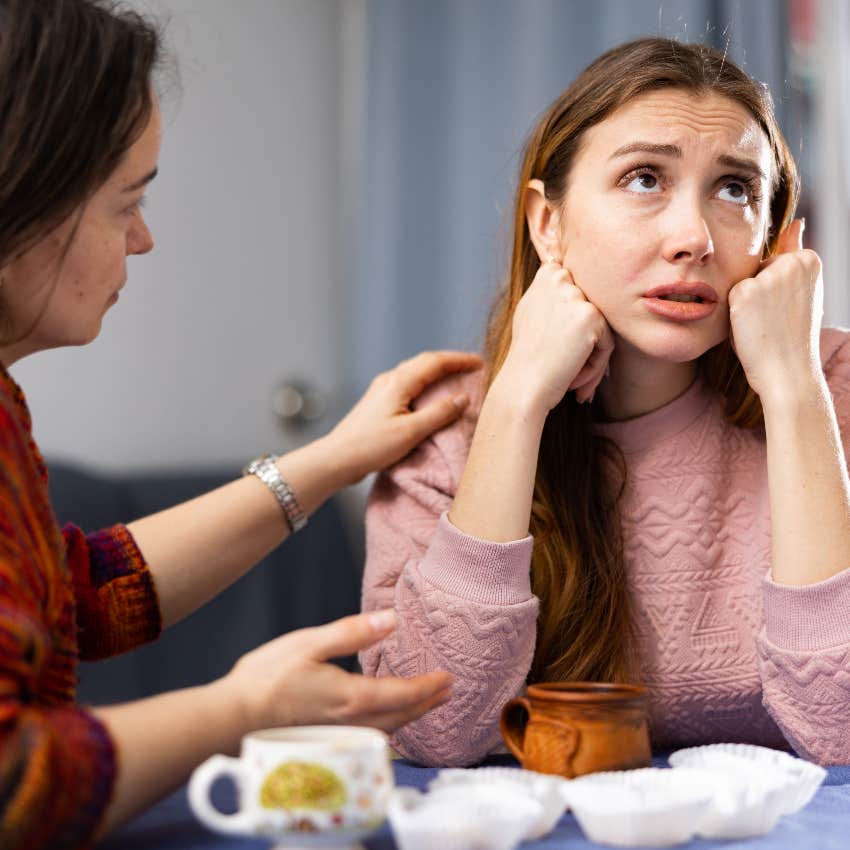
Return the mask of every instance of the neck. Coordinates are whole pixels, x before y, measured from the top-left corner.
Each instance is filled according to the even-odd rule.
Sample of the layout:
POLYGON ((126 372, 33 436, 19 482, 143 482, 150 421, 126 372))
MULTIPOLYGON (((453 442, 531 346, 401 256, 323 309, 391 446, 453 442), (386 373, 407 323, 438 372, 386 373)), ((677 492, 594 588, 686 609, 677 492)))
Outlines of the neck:
POLYGON ((24 342, 10 344, 6 346, 0 347, 0 364, 7 369, 13 365, 13 364, 27 355, 33 353, 35 349, 30 349, 24 342))
POLYGON ((634 418, 651 412, 667 404, 682 395, 695 380, 697 372, 697 361, 678 363, 661 360, 645 354, 632 347, 619 337, 616 342, 610 365, 610 374, 601 384, 598 391, 605 417, 612 422, 634 418))

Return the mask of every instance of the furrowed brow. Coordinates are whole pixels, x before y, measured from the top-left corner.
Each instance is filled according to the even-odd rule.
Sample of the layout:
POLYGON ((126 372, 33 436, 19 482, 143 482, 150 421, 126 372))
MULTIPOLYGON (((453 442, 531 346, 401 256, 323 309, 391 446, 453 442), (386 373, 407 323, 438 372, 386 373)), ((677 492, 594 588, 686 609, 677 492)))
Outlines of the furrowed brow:
POLYGON ((638 141, 619 148, 613 153, 609 159, 613 159, 623 157, 635 153, 646 153, 676 158, 682 158, 682 150, 679 146, 671 144, 660 144, 648 142, 638 141))
POLYGON ((717 160, 719 164, 747 172, 767 182, 767 177, 759 165, 755 162, 751 160, 727 155, 720 155, 717 160))

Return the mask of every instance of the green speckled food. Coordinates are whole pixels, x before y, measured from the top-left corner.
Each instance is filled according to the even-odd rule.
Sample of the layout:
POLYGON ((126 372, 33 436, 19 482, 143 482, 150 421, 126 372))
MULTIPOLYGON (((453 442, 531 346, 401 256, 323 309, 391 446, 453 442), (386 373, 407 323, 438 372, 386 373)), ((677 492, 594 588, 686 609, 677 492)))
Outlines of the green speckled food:
POLYGON ((345 785, 335 773, 323 765, 297 761, 291 761, 280 765, 265 778, 260 794, 260 803, 265 808, 332 810, 340 807, 345 804, 347 796, 345 785))

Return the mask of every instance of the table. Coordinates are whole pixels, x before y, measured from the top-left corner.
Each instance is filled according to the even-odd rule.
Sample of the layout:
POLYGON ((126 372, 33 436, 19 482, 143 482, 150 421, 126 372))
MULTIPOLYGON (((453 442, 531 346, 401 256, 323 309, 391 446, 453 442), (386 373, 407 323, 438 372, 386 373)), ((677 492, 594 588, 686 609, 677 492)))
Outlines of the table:
MULTIPOLYGON (((712 848, 728 850, 846 850, 850 845, 850 766, 829 767, 827 779, 808 806, 796 814, 783 818, 771 833, 761 838, 733 841, 694 840, 683 847, 705 850, 712 848)), ((209 831, 196 820, 188 806, 185 786, 99 845, 97 850, 269 850, 268 840, 219 835, 209 831)), ((573 816, 567 812, 553 832, 542 840, 521 846, 537 850, 574 850, 600 847, 586 840, 573 816)), ((424 788, 438 769, 417 767, 404 761, 395 761, 394 766, 396 784, 424 788)), ((395 850, 396 845, 387 825, 364 843, 368 850, 395 850)), ((212 799, 226 810, 233 811, 234 799, 232 788, 224 791, 219 787, 212 799)), ((517 765, 510 756, 490 758, 486 764, 517 765)), ((653 760, 656 766, 667 766, 666 756, 660 755, 653 760)))

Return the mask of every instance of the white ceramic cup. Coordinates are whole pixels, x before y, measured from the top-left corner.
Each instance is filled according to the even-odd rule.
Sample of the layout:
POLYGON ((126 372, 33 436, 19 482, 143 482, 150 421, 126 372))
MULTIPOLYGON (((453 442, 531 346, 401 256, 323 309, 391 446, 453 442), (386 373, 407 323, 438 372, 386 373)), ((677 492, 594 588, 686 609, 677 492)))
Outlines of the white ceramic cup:
POLYGON ((215 755, 199 766, 192 775, 188 791, 190 805, 198 818, 211 829, 226 833, 263 836, 277 839, 321 832, 327 839, 334 833, 354 837, 367 834, 384 823, 388 799, 394 785, 386 734, 375 729, 349 726, 314 726, 262 730, 243 737, 240 758, 215 755), (209 794, 213 781, 224 776, 230 777, 236 785, 239 805, 235 814, 223 814, 212 805, 209 794))

